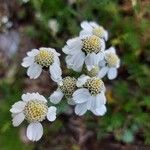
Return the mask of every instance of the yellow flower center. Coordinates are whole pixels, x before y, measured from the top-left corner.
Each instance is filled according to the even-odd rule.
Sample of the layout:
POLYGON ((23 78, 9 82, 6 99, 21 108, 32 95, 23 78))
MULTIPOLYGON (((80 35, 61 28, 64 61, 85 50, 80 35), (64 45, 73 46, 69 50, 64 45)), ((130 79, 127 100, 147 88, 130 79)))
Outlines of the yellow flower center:
POLYGON ((36 100, 32 100, 28 102, 25 107, 24 112, 26 119, 30 122, 34 122, 39 121, 39 122, 44 120, 46 116, 48 110, 48 106, 44 102, 36 100))
POLYGON ((105 55, 107 56, 105 58, 107 62, 109 67, 116 67, 119 62, 119 60, 118 56, 114 53, 110 53, 105 55))
POLYGON ((53 52, 48 51, 44 49, 43 49, 39 51, 38 55, 35 56, 35 61, 40 65, 43 67, 47 67, 46 68, 50 66, 54 61, 54 56, 53 52))
POLYGON ((98 66, 94 66, 89 72, 87 69, 87 74, 91 77, 95 77, 98 73, 100 70, 98 66))
POLYGON ((91 94, 92 95, 96 95, 100 93, 104 87, 104 84, 102 80, 98 78, 94 77, 89 79, 88 79, 84 86, 84 87, 88 89, 91 94))
POLYGON ((60 86, 61 91, 64 93, 67 98, 73 97, 72 96, 72 95, 76 88, 76 79, 68 76, 69 77, 65 77, 63 80, 63 84, 64 85, 60 86))
POLYGON ((104 28, 102 27, 97 27, 93 29, 93 34, 99 37, 103 37, 104 33, 104 28))
POLYGON ((98 53, 101 49, 101 43, 99 37, 98 37, 94 35, 89 37, 88 37, 82 40, 83 44, 82 51, 86 52, 87 53, 93 53, 91 52, 98 53))

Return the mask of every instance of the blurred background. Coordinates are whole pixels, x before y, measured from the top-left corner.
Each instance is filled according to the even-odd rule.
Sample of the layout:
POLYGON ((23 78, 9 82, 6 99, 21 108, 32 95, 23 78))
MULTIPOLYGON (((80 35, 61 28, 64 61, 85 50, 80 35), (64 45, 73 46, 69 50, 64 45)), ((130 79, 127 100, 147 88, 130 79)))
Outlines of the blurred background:
MULTIPOLYGON (((0 0, 0 150, 63 150, 150 150, 150 61, 150 0, 0 0), (35 80, 30 80, 26 74, 26 69, 21 67, 21 62, 27 51, 33 48, 38 48, 42 46, 56 48, 58 52, 62 53, 61 48, 64 46, 67 39, 77 36, 80 30, 80 23, 85 20, 95 21, 108 30, 109 34, 109 39, 107 43, 107 48, 111 45, 115 46, 121 59, 121 65, 117 79, 110 81, 104 79, 107 89, 107 101, 108 112, 102 117, 96 117, 89 112, 83 117, 78 117, 73 113, 73 109, 67 105, 65 100, 58 105, 59 113, 57 120, 52 123, 44 122, 44 135, 40 141, 36 143, 29 142, 25 135, 26 123, 22 124, 19 128, 14 128, 11 123, 11 115, 9 111, 12 104, 19 100, 23 92, 31 92, 36 91, 48 97, 57 86, 51 81, 47 72, 43 72, 41 76, 35 80)), ((64 57, 62 54, 61 61, 64 72, 64 76, 69 74, 76 74, 73 72, 68 72, 65 68, 64 57)))

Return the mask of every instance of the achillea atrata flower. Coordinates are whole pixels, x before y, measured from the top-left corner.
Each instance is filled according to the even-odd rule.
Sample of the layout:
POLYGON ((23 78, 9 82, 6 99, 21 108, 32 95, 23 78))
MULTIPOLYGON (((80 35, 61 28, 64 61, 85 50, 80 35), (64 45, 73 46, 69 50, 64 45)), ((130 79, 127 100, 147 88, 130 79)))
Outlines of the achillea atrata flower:
POLYGON ((60 67, 60 63, 59 58, 60 54, 56 52, 56 50, 55 49, 42 47, 43 48, 35 49, 34 49, 29 52, 27 52, 27 56, 23 59, 22 66, 28 68, 27 70, 27 74, 31 79, 35 79, 39 77, 42 71, 42 69, 48 69, 50 73, 51 77, 53 81, 58 82, 61 80, 62 71, 60 67))
POLYGON ((111 47, 103 53, 105 54, 104 56, 104 60, 100 61, 99 64, 100 68, 101 68, 99 73, 98 76, 102 78, 103 77, 107 74, 108 78, 109 79, 111 80, 116 78, 118 73, 117 69, 120 67, 120 60, 117 54, 116 55, 116 51, 114 47, 111 47))
POLYGON ((12 122, 13 126, 17 127, 18 126, 26 119, 29 124, 27 128, 26 134, 29 140, 36 141, 37 141, 42 137, 43 133, 43 128, 41 123, 46 117, 49 121, 53 122, 56 118, 56 107, 52 106, 48 107, 47 102, 47 101, 44 96, 43 96, 38 93, 28 93, 22 95, 22 100, 19 101, 14 104, 10 110, 10 111, 12 114, 12 122))
POLYGON ((82 76, 78 78, 77 85, 79 88, 73 94, 73 99, 75 103, 75 113, 80 116, 86 113, 87 110, 89 110, 93 113, 98 116, 101 116, 105 114, 106 112, 106 105, 105 107, 106 102, 105 91, 105 87, 103 81, 99 78, 95 77, 91 77, 83 75, 82 76))
POLYGON ((83 37, 81 38, 89 36, 94 35, 100 38, 103 38, 106 42, 108 39, 108 34, 107 30, 106 30, 101 26, 97 24, 97 23, 92 21, 88 22, 89 21, 83 21, 81 24, 82 31, 81 29, 80 33, 80 37, 83 37))
POLYGON ((62 82, 59 83, 58 86, 57 90, 52 93, 50 97, 50 101, 55 104, 59 103, 62 99, 64 97, 67 99, 68 103, 68 104, 73 105, 74 105, 74 102, 72 98, 73 93, 77 88, 76 83, 76 79, 73 77, 68 76, 64 78, 63 77, 62 82))
POLYGON ((97 64, 98 64, 99 61, 103 60, 104 56, 105 44, 104 40, 94 35, 91 36, 90 36, 83 38, 78 37, 71 39, 67 41, 67 45, 63 48, 63 52, 66 54, 67 54, 66 60, 67 66, 67 68, 72 69, 75 71, 80 72, 82 70, 84 63, 85 63, 88 69, 93 69, 89 67, 90 61, 93 56, 97 64))

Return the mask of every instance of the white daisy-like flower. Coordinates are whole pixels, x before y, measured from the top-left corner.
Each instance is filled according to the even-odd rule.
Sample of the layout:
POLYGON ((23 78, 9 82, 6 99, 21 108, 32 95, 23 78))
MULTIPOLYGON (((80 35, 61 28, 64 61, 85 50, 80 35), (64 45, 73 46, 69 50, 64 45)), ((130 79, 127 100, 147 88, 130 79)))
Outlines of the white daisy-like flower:
POLYGON ((81 89, 77 89, 73 94, 73 99, 75 103, 75 113, 80 116, 86 113, 87 110, 89 110, 95 114, 95 115, 100 116, 104 115, 106 112, 106 105, 105 107, 106 102, 105 91, 105 87, 103 81, 99 78, 95 77, 91 77, 83 75, 82 76, 78 78, 77 85, 81 89))
POLYGON ((116 78, 117 74, 117 68, 119 68, 120 64, 120 60, 117 55, 114 47, 110 47, 108 50, 104 51, 104 60, 100 61, 98 65, 97 62, 96 62, 94 57, 91 57, 90 64, 92 68, 91 70, 86 70, 87 75, 89 75, 91 77, 96 77, 94 76, 101 78, 103 78, 107 73, 107 75, 110 80, 116 78))
POLYGON ((103 38, 106 42, 108 39, 108 34, 107 30, 106 30, 101 26, 96 23, 97 22, 92 22, 84 21, 81 23, 82 30, 80 32, 80 37, 83 37, 81 38, 89 36, 94 35, 100 38, 103 38))
POLYGON ((120 67, 120 60, 117 54, 116 55, 116 51, 114 47, 110 47, 109 49, 105 51, 105 53, 104 60, 103 60, 100 62, 99 63, 100 68, 101 68, 99 73, 98 74, 99 77, 101 78, 105 76, 107 73, 108 79, 110 79, 111 80, 116 78, 118 73, 117 69, 120 67))
POLYGON ((58 86, 57 90, 52 93, 50 97, 50 101, 55 104, 58 104, 62 99, 64 97, 67 99, 68 103, 68 104, 73 105, 75 104, 72 98, 72 96, 74 92, 77 88, 76 83, 76 79, 73 77, 68 76, 64 78, 63 77, 62 82, 59 83, 58 86))
POLYGON ((56 82, 58 82, 63 79, 62 78, 61 75, 62 75, 62 71, 60 67, 60 63, 59 58, 60 54, 56 52, 56 50, 52 48, 48 48, 42 47, 43 48, 35 49, 34 49, 29 52, 27 52, 27 56, 23 59, 22 66, 28 68, 27 70, 27 74, 31 79, 35 79, 39 77, 42 71, 42 69, 48 69, 51 75, 52 80, 56 82))
POLYGON ((26 134, 29 140, 36 141, 37 141, 42 137, 43 133, 43 128, 41 123, 46 117, 49 121, 53 122, 56 118, 56 110, 57 110, 55 106, 48 107, 47 102, 47 101, 44 96, 43 96, 38 93, 28 93, 22 95, 22 100, 19 101, 14 104, 10 110, 10 111, 12 114, 12 122, 13 126, 17 127, 18 126, 25 120, 27 120, 29 123, 26 134))
POLYGON ((67 68, 70 68, 74 70, 75 71, 80 72, 82 69, 84 63, 85 63, 89 71, 90 70, 92 69, 91 62, 91 57, 94 57, 94 61, 98 64, 99 61, 103 60, 104 56, 105 44, 104 40, 94 35, 93 35, 91 36, 90 36, 83 38, 78 37, 71 39, 66 42, 68 44, 63 48, 63 52, 68 55, 67 56, 66 58, 67 68))

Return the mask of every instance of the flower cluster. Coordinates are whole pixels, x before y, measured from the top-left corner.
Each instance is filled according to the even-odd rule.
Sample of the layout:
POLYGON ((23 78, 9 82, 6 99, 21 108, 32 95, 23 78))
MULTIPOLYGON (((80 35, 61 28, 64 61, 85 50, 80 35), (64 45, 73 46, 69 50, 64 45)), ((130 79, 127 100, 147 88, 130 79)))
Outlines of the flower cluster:
MULTIPOLYGON (((89 109, 92 113, 97 116, 103 116, 106 112, 106 100, 105 93, 106 89, 104 83, 101 79, 106 75, 111 80, 117 77, 117 70, 120 65, 120 60, 116 52, 114 47, 106 48, 105 44, 108 39, 108 32, 101 26, 94 22, 83 21, 81 24, 82 31, 81 29, 79 36, 72 39, 68 40, 62 50, 67 56, 66 56, 65 60, 68 68, 80 73, 80 77, 76 78, 77 77, 70 76, 62 77, 62 72, 59 58, 60 54, 56 50, 52 48, 47 48, 43 47, 38 49, 34 49, 28 52, 27 51, 27 56, 23 59, 22 66, 27 68, 27 74, 31 79, 35 79, 39 77, 43 70, 49 71, 51 79, 58 85, 57 89, 50 95, 49 99, 53 104, 57 104, 63 99, 67 99, 67 103, 74 106, 74 110, 75 114, 81 116, 85 114, 89 109)), ((43 132, 43 128, 41 122, 47 118, 51 122, 56 119, 57 109, 55 106, 48 106, 48 103, 44 96, 43 96, 38 93, 28 93, 22 95, 22 100, 15 103, 10 110, 12 114, 12 121, 14 126, 18 126, 25 120, 29 123, 26 134, 29 139, 33 141, 38 141, 42 136, 43 132)))

